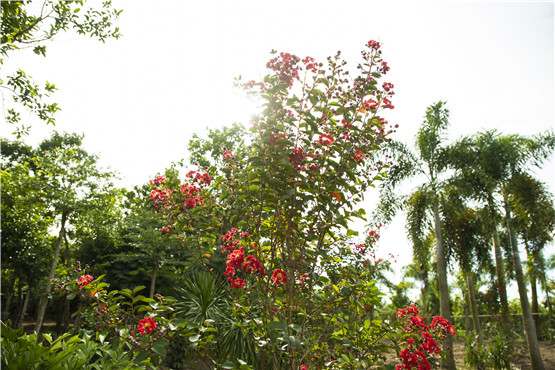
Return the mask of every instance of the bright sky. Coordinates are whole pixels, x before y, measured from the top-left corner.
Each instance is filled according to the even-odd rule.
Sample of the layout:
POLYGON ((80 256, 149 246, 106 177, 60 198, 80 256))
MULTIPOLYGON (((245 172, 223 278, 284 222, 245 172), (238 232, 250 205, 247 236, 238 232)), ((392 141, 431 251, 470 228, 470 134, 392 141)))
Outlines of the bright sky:
MULTIPOLYGON (((123 179, 122 186, 140 185, 172 163, 187 156, 186 145, 192 133, 203 133, 206 127, 218 127, 240 121, 247 125, 254 106, 233 88, 233 78, 240 75, 247 79, 258 79, 266 73, 264 67, 272 49, 294 53, 301 57, 310 56, 322 61, 340 49, 354 71, 364 44, 371 39, 381 41, 383 54, 391 69, 384 80, 395 85, 394 109, 384 117, 400 127, 395 137, 403 142, 411 142, 421 122, 427 105, 446 99, 451 113, 451 139, 486 129, 497 129, 502 132, 532 135, 554 127, 554 2, 487 2, 309 1, 165 1, 162 6, 154 6, 152 1, 114 1, 115 8, 124 10, 118 24, 124 36, 119 40, 110 40, 106 44, 71 33, 64 34, 48 45, 46 59, 24 51, 5 60, 5 71, 21 68, 37 80, 55 83, 59 90, 53 98, 63 109, 57 116, 56 130, 85 133, 85 148, 100 155, 102 164, 118 171, 123 179)), ((401 217, 382 234, 381 249, 399 255, 399 265, 409 264, 412 254, 404 235, 401 217)), ((36 121, 26 142, 35 145, 49 135, 52 128, 36 121)), ((552 161, 536 174, 554 189, 555 173, 552 161)), ((3 137, 13 130, 2 122, 3 137)), ((370 205, 376 197, 370 194, 370 205)))

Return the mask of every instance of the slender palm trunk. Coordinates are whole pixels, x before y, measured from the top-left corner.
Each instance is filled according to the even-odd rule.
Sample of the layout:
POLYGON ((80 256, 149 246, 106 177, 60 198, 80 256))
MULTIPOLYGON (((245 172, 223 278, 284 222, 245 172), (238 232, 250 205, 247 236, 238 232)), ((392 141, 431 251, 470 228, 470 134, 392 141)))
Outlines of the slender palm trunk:
MULTIPOLYGON (((447 277, 447 264, 446 255, 443 242, 443 236, 439 214, 439 199, 436 197, 433 204, 434 218, 434 223, 436 238, 436 253, 438 276, 438 281, 440 300, 440 311, 442 317, 452 322, 450 310, 450 304, 449 291, 447 277)), ((442 361, 442 368, 451 369, 456 369, 456 365, 453 356, 453 338, 449 334, 444 341, 443 346, 443 351, 447 354, 446 359, 442 361)))
POLYGON ((426 319, 430 319, 430 317, 428 303, 429 286, 428 275, 427 271, 425 271, 420 275, 423 283, 421 290, 422 312, 422 316, 426 318, 426 319))
POLYGON ((549 327, 553 327, 551 326, 552 324, 553 312, 550 300, 549 289, 546 279, 545 271, 542 271, 542 284, 545 290, 547 307, 548 311, 548 322, 549 327))
POLYGON ((540 339, 541 337, 541 329, 539 319, 540 319, 539 314, 539 306, 537 290, 536 277, 533 273, 530 277, 531 295, 531 310, 536 330, 537 338, 540 339))
POLYGON ((544 370, 545 368, 543 364, 539 348, 535 325, 532 317, 529 300, 528 299, 525 280, 516 239, 511 223, 511 218, 510 207, 506 199, 504 199, 505 207, 507 228, 509 233, 509 242, 512 250, 515 275, 517 282, 523 318, 523 321, 526 334, 530 357, 532 368, 534 370, 544 370))
MULTIPOLYGON (((506 335, 509 332, 510 316, 506 287, 505 273, 504 262, 501 250, 498 231, 497 230, 497 225, 494 225, 493 234, 493 244, 496 268, 497 282, 500 299, 502 314, 502 325, 506 335)), ((489 194, 488 205, 493 220, 495 216, 493 194, 489 194)))
POLYGON ((64 211, 62 214, 61 225, 59 234, 54 250, 54 254, 48 278, 45 287, 44 294, 41 298, 39 305, 35 329, 36 334, 39 335, 43 322, 46 308, 51 290, 51 284, 54 277, 58 261, 58 259, 62 243, 64 239, 65 233, 65 225, 67 218, 67 212, 64 211))
POLYGON ((467 287, 469 296, 470 306, 472 314, 474 328, 475 332, 478 337, 479 345, 481 346, 483 342, 480 320, 479 319, 476 300, 475 289, 473 278, 471 273, 467 273, 467 287))
POLYGON ((510 315, 506 287, 505 273, 504 262, 500 245, 499 237, 496 226, 494 231, 493 238, 493 243, 495 260, 498 290, 500 296, 500 300, 503 320, 502 320, 504 329, 507 334, 509 329, 510 319, 510 315))

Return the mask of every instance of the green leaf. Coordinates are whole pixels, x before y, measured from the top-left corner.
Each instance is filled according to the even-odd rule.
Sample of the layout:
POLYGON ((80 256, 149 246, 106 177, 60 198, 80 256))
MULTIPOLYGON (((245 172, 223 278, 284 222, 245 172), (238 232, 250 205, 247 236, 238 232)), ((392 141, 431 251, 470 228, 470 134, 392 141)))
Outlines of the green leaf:
POLYGON ((165 357, 166 355, 166 347, 161 344, 162 343, 157 342, 153 344, 152 349, 155 353, 162 357, 165 357))

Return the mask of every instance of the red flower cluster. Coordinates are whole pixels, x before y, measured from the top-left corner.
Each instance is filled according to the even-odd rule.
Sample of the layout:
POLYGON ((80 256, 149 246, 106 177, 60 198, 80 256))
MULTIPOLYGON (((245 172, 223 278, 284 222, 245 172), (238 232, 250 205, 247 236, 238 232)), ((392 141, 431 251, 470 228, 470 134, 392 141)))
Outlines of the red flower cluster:
POLYGON ((373 99, 371 99, 367 101, 363 103, 363 104, 366 109, 370 109, 374 114, 376 112, 379 105, 379 103, 373 99))
POLYGON ((234 158, 234 156, 230 150, 227 150, 223 152, 222 156, 224 160, 230 160, 234 158))
POLYGON ((224 242, 222 249, 222 253, 228 253, 226 264, 227 266, 224 272, 224 276, 227 276, 228 281, 232 282, 231 286, 236 289, 244 288, 244 279, 237 279, 233 280, 236 271, 242 269, 245 273, 250 274, 257 272, 261 275, 266 274, 262 264, 258 259, 251 255, 245 256, 244 245, 235 237, 239 234, 239 237, 244 238, 249 236, 248 232, 239 233, 238 229, 233 228, 221 237, 224 242), (240 248, 236 248, 240 245, 240 248))
POLYGON ((147 334, 147 335, 151 334, 153 330, 157 327, 155 320, 151 317, 146 317, 139 321, 138 328, 139 332, 143 335, 147 334))
POLYGON ((266 67, 274 71, 279 72, 279 79, 281 83, 287 84, 290 89, 293 84, 294 79, 299 80, 298 67, 297 69, 296 65, 300 60, 300 58, 294 55, 287 53, 281 52, 279 57, 271 59, 267 64, 266 67))
POLYGON ((164 184, 166 179, 165 176, 158 175, 155 179, 150 180, 149 183, 151 185, 160 186, 158 185, 164 184))
POLYGON ((79 289, 80 289, 89 284, 93 279, 94 278, 90 275, 84 275, 80 277, 77 282, 78 284, 79 289))
POLYGON ((232 281, 234 282, 231 283, 231 287, 237 289, 243 288, 245 287, 244 280, 239 278, 236 279, 232 281))
POLYGON ((307 56, 306 58, 301 61, 305 64, 307 70, 314 72, 312 73, 317 73, 318 71, 317 65, 315 62, 314 58, 310 57, 307 56))
POLYGON ((271 279, 274 283, 274 284, 278 285, 286 283, 287 279, 287 275, 284 271, 280 269, 276 269, 273 273, 271 279))
POLYGON ((328 146, 334 143, 335 140, 331 134, 321 134, 318 139, 317 143, 324 146, 328 146))
POLYGON ((397 317, 403 319, 406 326, 403 332, 408 333, 420 334, 420 338, 417 342, 414 338, 407 338, 408 348, 404 349, 400 354, 400 359, 403 363, 397 366, 397 370, 406 369, 421 369, 423 370, 432 369, 427 359, 427 354, 439 354, 439 345, 434 337, 442 339, 448 334, 455 335, 455 330, 448 320, 438 316, 434 317, 430 326, 425 325, 423 318, 418 315, 418 307, 414 304, 398 311, 397 317))
POLYGON ((380 237, 380 236, 379 232, 378 232, 382 225, 381 224, 376 227, 376 230, 370 230, 368 235, 367 242, 368 244, 372 245, 376 245, 380 237))
POLYGON ((386 74, 390 69, 390 68, 387 64, 387 62, 382 61, 380 65, 380 67, 378 67, 378 72, 382 74, 386 74))
POLYGON ((199 205, 204 205, 204 199, 199 196, 194 195, 199 192, 201 188, 210 185, 211 179, 208 173, 201 173, 193 170, 186 173, 186 178, 192 179, 192 183, 184 183, 180 188, 181 193, 189 198, 185 199, 184 204, 186 209, 192 209, 199 205))
POLYGON ((385 98, 383 98, 382 103, 384 107, 384 108, 389 109, 394 109, 394 107, 389 99, 385 98))
POLYGON ((248 255, 245 260, 245 261, 242 266, 243 270, 248 273, 252 273, 258 271, 260 275, 264 275, 265 271, 263 266, 258 259, 251 255, 248 255))
POLYGON ((388 82, 384 83, 383 82, 383 87, 384 91, 389 92, 394 88, 394 85, 391 83, 386 83, 388 82))
POLYGON ((378 50, 380 47, 380 43, 376 41, 372 40, 370 40, 369 42, 368 40, 367 46, 371 48, 371 49, 378 50))
POLYGON ((360 150, 356 150, 354 154, 355 154, 354 157, 355 162, 359 163, 364 160, 366 156, 360 150))
POLYGON ((294 164, 294 170, 298 170, 302 168, 304 169, 305 167, 301 165, 305 158, 306 158, 306 154, 302 148, 298 147, 294 148, 289 156, 289 162, 294 164))
POLYGON ((455 335, 456 333, 454 326, 450 324, 450 322, 446 319, 440 316, 435 316, 432 320, 430 327, 433 329, 437 328, 441 331, 443 331, 448 334, 455 335))
POLYGON ((171 199, 172 197, 172 191, 169 189, 161 189, 155 188, 157 189, 153 189, 150 195, 150 200, 151 198, 154 202, 158 201, 162 201, 166 199, 171 199))

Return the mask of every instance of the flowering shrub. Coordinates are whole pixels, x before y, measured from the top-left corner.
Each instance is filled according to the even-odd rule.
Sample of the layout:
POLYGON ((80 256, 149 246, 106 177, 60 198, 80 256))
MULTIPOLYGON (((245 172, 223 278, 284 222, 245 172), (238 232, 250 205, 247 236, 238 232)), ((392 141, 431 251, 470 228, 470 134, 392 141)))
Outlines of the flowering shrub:
POLYGON ((288 53, 275 54, 267 65, 269 72, 261 81, 250 81, 241 85, 249 94, 263 101, 263 112, 255 118, 251 128, 251 152, 246 156, 236 157, 230 149, 223 150, 222 174, 211 178, 200 171, 186 176, 190 180, 185 184, 171 184, 158 178, 151 181, 153 203, 164 216, 173 233, 184 240, 206 240, 208 236, 199 234, 198 229, 222 228, 222 233, 210 243, 184 243, 200 264, 206 266, 202 257, 218 252, 216 242, 225 257, 226 288, 234 300, 233 318, 245 328, 258 348, 260 360, 268 363, 268 367, 300 368, 301 364, 310 367, 350 366, 356 362, 375 363, 383 346, 379 341, 388 331, 387 325, 372 319, 369 308, 379 302, 378 289, 370 279, 386 262, 371 262, 365 254, 373 248, 379 237, 371 234, 358 250, 365 252, 357 256, 348 246, 362 243, 355 241, 356 233, 347 230, 349 220, 364 217, 364 212, 353 207, 375 180, 379 180, 387 159, 379 156, 377 151, 393 130, 380 113, 392 108, 393 84, 378 82, 390 69, 381 57, 380 43, 369 41, 363 53, 357 76, 351 77, 339 53, 322 63, 310 57, 301 58, 288 53), (204 200, 203 192, 215 195, 204 207, 204 213, 197 212, 200 197, 204 200), (214 217, 201 222, 201 214, 209 214, 214 217), (357 259, 357 265, 349 266, 350 261, 357 259), (197 191, 191 192, 192 183, 197 191))
POLYGON ((402 364, 397 366, 397 369, 413 369, 426 370, 432 368, 428 360, 431 356, 441 354, 438 342, 442 342, 447 335, 455 335, 455 327, 447 320, 436 315, 429 326, 424 323, 424 318, 418 315, 418 307, 414 304, 403 309, 400 309, 397 314, 397 318, 403 320, 405 326, 403 333, 405 334, 407 347, 403 349, 399 355, 402 364))

